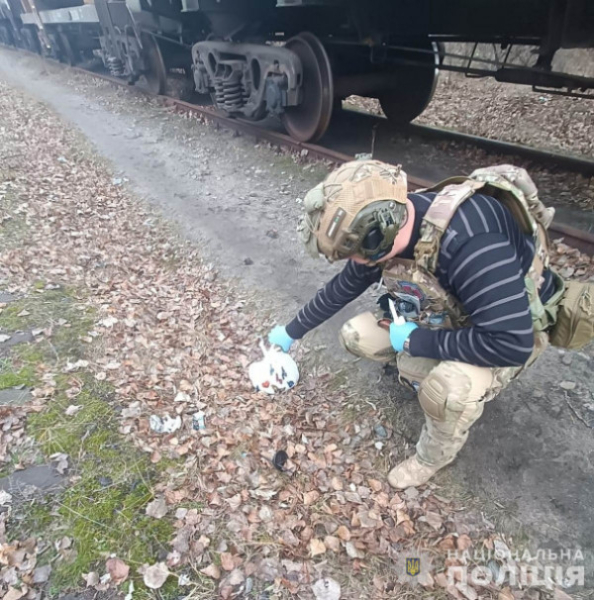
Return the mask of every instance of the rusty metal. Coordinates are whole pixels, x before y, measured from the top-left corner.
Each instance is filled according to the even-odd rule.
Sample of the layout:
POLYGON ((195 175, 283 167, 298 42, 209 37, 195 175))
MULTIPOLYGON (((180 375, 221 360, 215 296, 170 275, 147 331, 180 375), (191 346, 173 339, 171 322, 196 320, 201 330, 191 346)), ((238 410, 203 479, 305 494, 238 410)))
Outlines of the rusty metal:
POLYGON ((566 244, 579 250, 591 256, 594 256, 594 234, 560 223, 554 222, 549 226, 549 231, 551 239, 563 238, 566 244))
POLYGON ((314 142, 320 139, 326 131, 330 123, 334 104, 334 85, 329 57, 324 47, 318 38, 310 33, 304 32, 286 41, 285 47, 293 52, 299 57, 303 72, 303 80, 301 88, 302 96, 301 103, 295 106, 287 106, 280 116, 282 122, 288 132, 293 138, 304 141, 308 140, 314 142))
POLYGON ((195 105, 176 99, 168 97, 163 97, 166 104, 181 110, 201 115, 208 120, 216 122, 225 127, 290 149, 299 152, 307 151, 302 155, 339 164, 354 159, 350 156, 312 143, 298 141, 283 133, 263 128, 254 123, 240 119, 234 119, 223 116, 211 108, 195 105))
POLYGON ((463 143, 481 148, 489 152, 503 154, 525 158, 541 165, 545 165, 554 168, 562 168, 572 172, 576 172, 588 177, 594 177, 594 160, 582 157, 542 150, 518 144, 496 140, 427 125, 410 124, 406 129, 407 132, 429 139, 450 141, 463 143))

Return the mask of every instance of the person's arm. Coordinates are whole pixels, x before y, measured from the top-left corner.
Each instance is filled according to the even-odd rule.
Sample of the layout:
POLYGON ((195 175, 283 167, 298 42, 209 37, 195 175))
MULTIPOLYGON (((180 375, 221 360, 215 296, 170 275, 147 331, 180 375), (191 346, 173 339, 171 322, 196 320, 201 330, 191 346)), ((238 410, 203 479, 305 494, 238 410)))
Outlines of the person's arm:
POLYGON ((322 288, 316 294, 299 312, 295 318, 286 326, 286 332, 292 339, 300 339, 307 333, 334 315, 346 305, 358 297, 371 285, 381 279, 381 268, 359 264, 349 260, 342 271, 333 278, 322 288))
POLYGON ((452 287, 452 293, 460 300, 471 319, 471 327, 455 330, 432 330, 420 327, 411 332, 409 340, 409 353, 413 356, 460 361, 480 366, 499 367, 524 365, 533 351, 534 339, 531 315, 521 264, 513 247, 505 236, 500 234, 482 234, 472 238, 460 248, 448 266, 448 278, 452 287))

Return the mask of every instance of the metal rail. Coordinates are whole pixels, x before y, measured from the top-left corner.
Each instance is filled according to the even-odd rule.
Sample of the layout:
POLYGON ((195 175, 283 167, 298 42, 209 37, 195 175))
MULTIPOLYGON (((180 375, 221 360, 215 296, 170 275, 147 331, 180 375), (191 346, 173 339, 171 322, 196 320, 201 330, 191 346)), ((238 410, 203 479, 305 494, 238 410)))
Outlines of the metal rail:
MULTIPOLYGON (((141 88, 136 87, 148 96, 161 98, 166 105, 171 106, 180 111, 197 114, 208 120, 215 122, 228 129, 246 134, 292 150, 301 153, 306 150, 306 156, 339 164, 353 160, 353 156, 315 144, 298 141, 283 133, 266 129, 248 121, 226 117, 211 108, 196 105, 168 96, 156 96, 141 88)), ((553 222, 549 229, 552 239, 563 238, 565 243, 594 257, 594 235, 564 224, 553 222)), ((104 74, 98 73, 77 67, 71 67, 50 59, 64 68, 68 68, 85 75, 104 80, 119 86, 129 87, 126 81, 104 74)), ((419 178, 409 177, 408 182, 410 190, 431 187, 435 182, 419 178)), ((29 53, 35 56, 40 56, 33 53, 29 53)))
POLYGON ((564 169, 572 172, 576 172, 588 177, 594 177, 594 160, 566 154, 542 150, 523 145, 491 139, 432 126, 412 124, 407 127, 407 131, 413 134, 431 139, 449 140, 469 144, 486 150, 490 152, 513 155, 528 159, 543 165, 564 169))

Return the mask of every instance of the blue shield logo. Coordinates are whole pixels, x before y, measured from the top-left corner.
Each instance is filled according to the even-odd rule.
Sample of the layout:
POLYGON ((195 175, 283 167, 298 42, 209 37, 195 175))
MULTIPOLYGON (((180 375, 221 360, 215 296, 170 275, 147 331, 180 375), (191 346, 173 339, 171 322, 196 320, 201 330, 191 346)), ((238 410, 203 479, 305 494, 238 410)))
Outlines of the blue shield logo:
POLYGON ((414 577, 420 572, 420 558, 406 558, 406 570, 407 574, 414 577))

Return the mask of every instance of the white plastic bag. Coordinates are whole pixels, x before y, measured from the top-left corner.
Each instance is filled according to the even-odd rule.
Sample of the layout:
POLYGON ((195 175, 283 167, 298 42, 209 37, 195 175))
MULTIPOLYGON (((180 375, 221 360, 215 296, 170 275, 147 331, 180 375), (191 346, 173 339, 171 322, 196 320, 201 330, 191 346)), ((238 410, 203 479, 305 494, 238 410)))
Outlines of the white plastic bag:
POLYGON ((260 341, 260 347, 264 355, 262 360, 252 363, 249 367, 249 377, 256 390, 272 395, 278 391, 282 391, 290 389, 298 383, 299 377, 299 373, 297 365, 290 355, 275 347, 268 348, 260 341))

